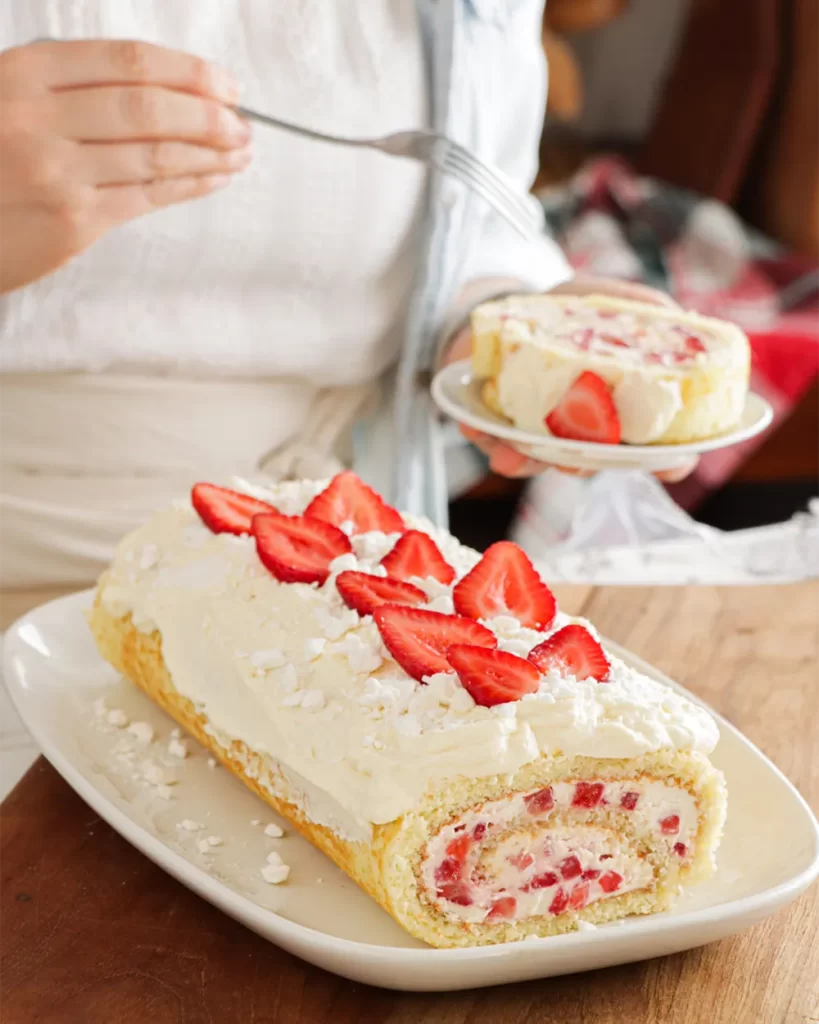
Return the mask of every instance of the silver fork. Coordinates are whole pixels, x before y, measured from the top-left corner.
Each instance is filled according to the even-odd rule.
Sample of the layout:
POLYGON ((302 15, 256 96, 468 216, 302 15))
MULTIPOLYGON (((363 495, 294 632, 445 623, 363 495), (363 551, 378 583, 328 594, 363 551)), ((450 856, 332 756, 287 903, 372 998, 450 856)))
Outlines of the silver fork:
POLYGON ((336 144, 374 149, 389 155, 418 160, 458 179, 482 197, 517 231, 526 238, 533 238, 543 233, 543 225, 534 203, 528 198, 498 169, 481 161, 460 144, 442 135, 426 131, 405 131, 379 138, 361 139, 330 135, 270 117, 244 107, 236 106, 236 113, 249 120, 285 130, 313 139, 336 144))

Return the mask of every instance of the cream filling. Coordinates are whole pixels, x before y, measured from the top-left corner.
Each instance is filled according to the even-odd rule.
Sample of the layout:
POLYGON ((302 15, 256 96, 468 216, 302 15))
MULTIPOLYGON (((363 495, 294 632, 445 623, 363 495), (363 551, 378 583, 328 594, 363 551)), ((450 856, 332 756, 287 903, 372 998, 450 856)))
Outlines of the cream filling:
POLYGON ((585 823, 584 819, 596 808, 621 812, 640 835, 647 835, 682 861, 690 857, 698 827, 698 808, 689 791, 660 782, 639 780, 595 782, 560 782, 548 787, 547 799, 538 808, 538 794, 521 794, 484 804, 445 826, 428 844, 421 869, 422 884, 429 900, 450 920, 479 923, 495 920, 521 920, 534 916, 577 911, 592 902, 653 885, 654 871, 650 863, 636 855, 625 837, 616 834, 602 822, 585 823), (560 814, 560 823, 551 823, 554 813, 560 814))
POLYGON ((635 375, 625 375, 613 388, 612 396, 619 418, 621 430, 621 439, 624 443, 637 445, 652 443, 663 436, 677 414, 683 407, 682 393, 679 381, 659 378, 648 378, 635 375))
POLYGON ((659 377, 655 374, 609 365, 602 366, 592 359, 584 359, 580 353, 570 361, 557 360, 547 352, 533 345, 523 345, 506 355, 498 379, 498 401, 505 415, 519 428, 532 433, 549 433, 546 418, 584 369, 591 369, 613 386, 612 396, 620 421, 622 442, 630 444, 648 444, 662 437, 683 405, 679 380, 659 377))

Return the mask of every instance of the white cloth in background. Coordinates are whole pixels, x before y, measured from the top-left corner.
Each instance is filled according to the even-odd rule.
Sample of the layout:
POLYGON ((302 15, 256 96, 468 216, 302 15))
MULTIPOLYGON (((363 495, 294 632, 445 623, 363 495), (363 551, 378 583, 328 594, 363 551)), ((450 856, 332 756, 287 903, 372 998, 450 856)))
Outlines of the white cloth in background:
MULTIPOLYGON (((117 228, 56 273, 0 299, 0 369, 5 372, 102 370, 299 377, 319 388, 373 381, 397 357, 399 330, 413 282, 423 213, 424 167, 370 151, 334 147, 256 125, 254 164, 226 189, 203 200, 167 208, 117 228)), ((0 49, 41 37, 139 38, 195 53, 229 67, 245 84, 246 105, 319 129, 364 136, 426 126, 427 93, 421 36, 415 0, 325 4, 324 0, 278 3, 261 0, 228 3, 223 0, 85 0, 81 3, 28 0, 0 5, 0 49)))
POLYGON ((676 586, 694 584, 726 585, 780 583, 819 578, 819 499, 812 501, 808 510, 783 523, 751 529, 725 532, 697 522, 675 504, 655 478, 638 472, 609 471, 586 480, 549 471, 531 482, 512 534, 549 581, 601 585, 676 586))
MULTIPOLYGON (((402 322, 414 279, 424 203, 424 169, 368 151, 325 146, 285 133, 256 128, 254 164, 223 192, 122 225, 58 272, 0 299, 0 437, 0 574, 3 586, 91 582, 110 558, 117 539, 200 479, 227 481, 232 474, 322 476, 339 467, 332 454, 398 349, 402 322)), ((230 68, 245 82, 247 105, 317 128, 365 136, 425 125, 428 96, 416 0, 334 5, 331 15, 322 0, 283 5, 260 0, 245 3, 89 0, 81 4, 34 0, 0 8, 0 48, 41 38, 141 38, 202 55, 230 68)))
POLYGON ((279 478, 291 476, 321 478, 338 470, 348 427, 373 392, 368 385, 315 393, 313 387, 272 379, 244 380, 194 380, 102 374, 34 374, 15 377, 13 384, 0 390, 0 587, 92 583, 110 560, 118 539, 174 500, 185 495, 197 478, 228 484, 232 476, 279 478))

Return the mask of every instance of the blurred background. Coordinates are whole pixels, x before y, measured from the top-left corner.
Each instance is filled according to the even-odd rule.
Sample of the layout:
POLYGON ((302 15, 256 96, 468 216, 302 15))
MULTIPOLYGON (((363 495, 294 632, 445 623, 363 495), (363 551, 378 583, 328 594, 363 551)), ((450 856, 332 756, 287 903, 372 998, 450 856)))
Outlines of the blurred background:
MULTIPOLYGON (((550 70, 549 100, 535 190, 543 202, 553 231, 576 268, 638 280, 668 289, 683 306, 738 322, 750 336, 754 357, 752 387, 774 404, 774 424, 758 439, 704 457, 694 477, 668 489, 678 503, 699 521, 728 531, 786 520, 819 493, 819 36, 818 0, 547 0, 542 39, 550 70)), ((480 548, 509 530, 526 485, 487 474, 451 507, 453 531, 480 548)))

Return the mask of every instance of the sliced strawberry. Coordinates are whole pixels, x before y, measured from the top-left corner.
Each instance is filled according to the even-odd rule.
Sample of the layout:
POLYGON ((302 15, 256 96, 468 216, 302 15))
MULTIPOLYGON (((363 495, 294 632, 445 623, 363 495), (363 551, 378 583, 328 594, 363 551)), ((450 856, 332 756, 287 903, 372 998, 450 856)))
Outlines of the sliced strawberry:
POLYGON ((323 583, 329 575, 331 561, 352 550, 349 538, 336 527, 318 520, 295 516, 291 517, 278 514, 264 514, 253 517, 252 527, 260 560, 279 581, 287 582, 323 583))
POLYGON ((609 385, 599 376, 590 371, 584 371, 558 402, 546 418, 546 424, 553 435, 562 438, 608 444, 619 444, 621 435, 620 422, 609 385))
POLYGON ((193 506, 206 526, 214 533, 249 534, 252 530, 252 519, 255 514, 279 513, 274 506, 245 494, 208 483, 198 483, 192 488, 191 498, 193 506))
POLYGON ((447 655, 450 665, 455 669, 464 687, 479 705, 490 706, 518 700, 525 694, 537 690, 539 682, 539 673, 528 661, 508 652, 457 643, 449 648, 447 655))
POLYGON ((639 800, 639 793, 632 791, 628 791, 622 795, 620 801, 620 806, 627 810, 634 810, 639 800))
POLYGON ((607 655, 601 646, 586 628, 578 624, 571 624, 559 630, 529 652, 528 659, 544 674, 554 668, 562 675, 570 675, 579 680, 590 678, 602 683, 608 680, 610 665, 607 655))
POLYGON ((541 630, 549 629, 557 610, 557 603, 550 589, 542 580, 526 554, 518 545, 508 541, 501 541, 490 546, 481 560, 454 588, 453 599, 456 612, 474 618, 490 619, 496 616, 504 615, 516 618, 526 627, 541 630))
POLYGON ((382 559, 381 564, 391 577, 401 580, 407 580, 412 577, 422 578, 433 577, 443 584, 450 584, 455 579, 455 571, 446 561, 432 538, 426 533, 416 530, 408 530, 397 542, 390 552, 382 559))
POLYGON ((384 643, 396 661, 413 678, 422 682, 424 677, 435 673, 452 671, 446 655, 453 644, 466 644, 478 647, 496 647, 497 640, 492 632, 470 619, 416 608, 387 604, 376 608, 373 615, 384 643))
POLYGON ((363 615, 372 614, 376 607, 388 603, 414 606, 425 603, 427 599, 425 592, 412 584, 388 577, 382 577, 355 571, 343 571, 336 579, 336 586, 346 605, 363 615))
POLYGON ((326 488, 310 502, 304 513, 306 517, 318 519, 339 527, 346 522, 353 522, 353 533, 376 531, 387 533, 403 532, 405 527, 399 512, 386 504, 380 496, 351 471, 345 470, 334 477, 326 488))

